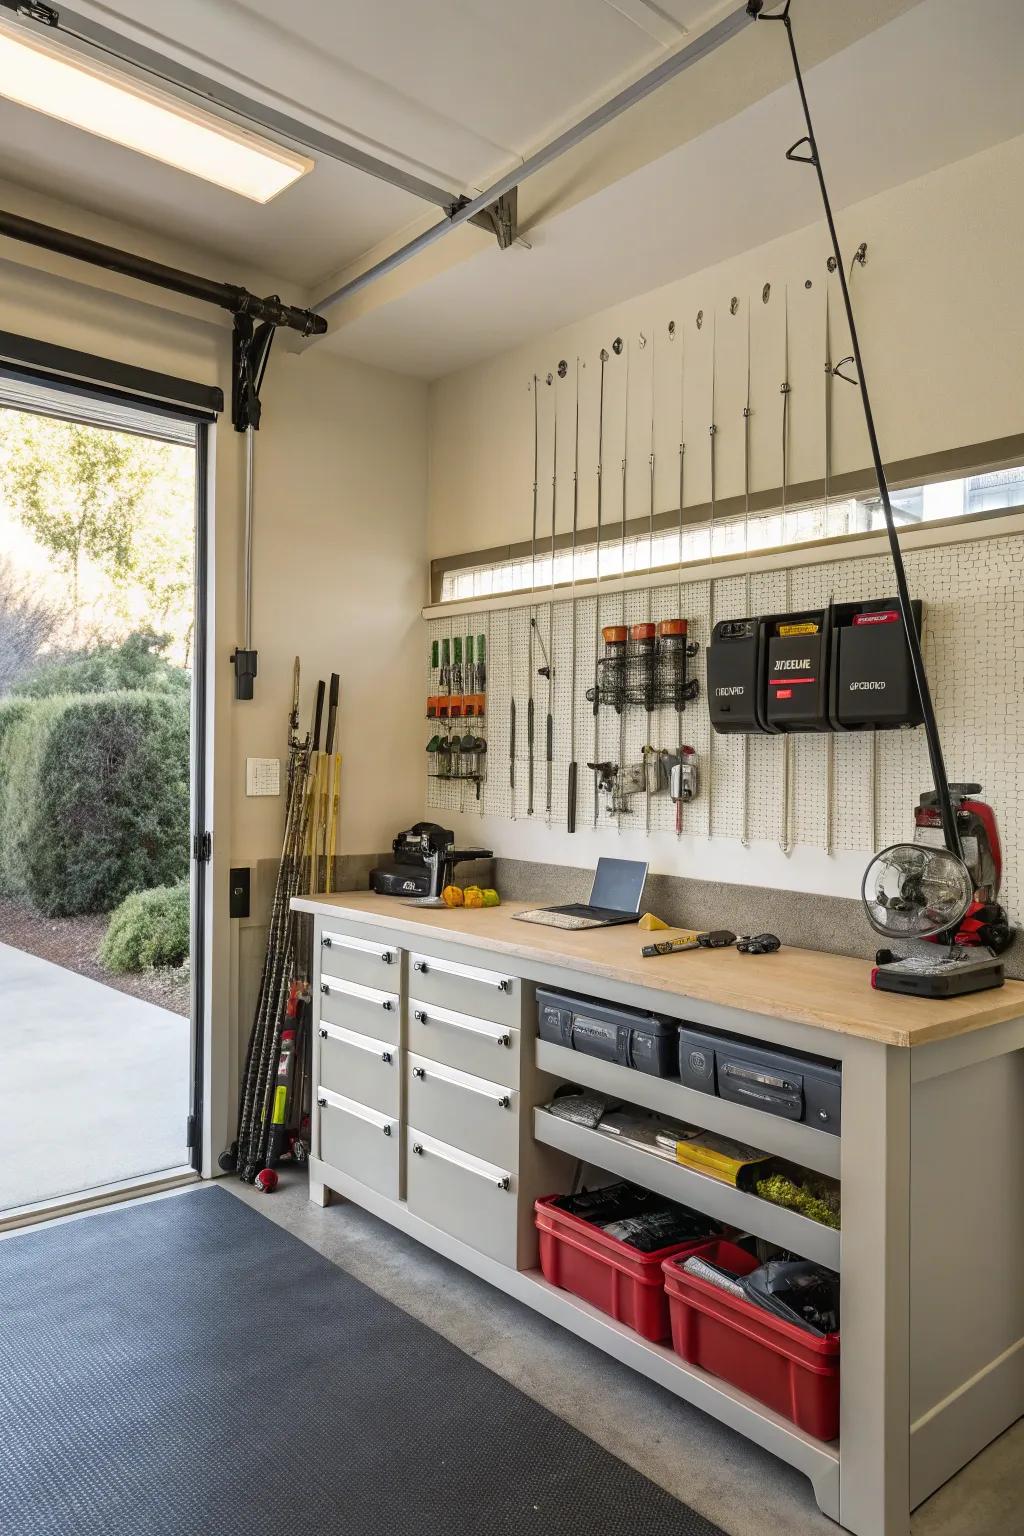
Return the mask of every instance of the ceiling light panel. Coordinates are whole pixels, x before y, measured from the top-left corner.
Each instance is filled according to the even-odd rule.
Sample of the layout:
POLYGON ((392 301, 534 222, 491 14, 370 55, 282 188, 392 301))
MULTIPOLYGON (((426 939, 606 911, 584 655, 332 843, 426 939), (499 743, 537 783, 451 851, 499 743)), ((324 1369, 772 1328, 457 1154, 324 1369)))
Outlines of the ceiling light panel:
POLYGON ((312 169, 314 161, 139 82, 132 77, 98 65, 44 39, 0 26, 0 95, 13 102, 130 149, 264 205, 312 169))

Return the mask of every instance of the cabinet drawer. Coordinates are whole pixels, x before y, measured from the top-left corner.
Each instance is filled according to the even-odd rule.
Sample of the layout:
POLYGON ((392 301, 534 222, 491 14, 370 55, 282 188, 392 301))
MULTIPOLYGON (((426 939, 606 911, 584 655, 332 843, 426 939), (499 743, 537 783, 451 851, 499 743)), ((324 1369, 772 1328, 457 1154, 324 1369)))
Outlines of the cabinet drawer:
POLYGON ((317 1091, 319 1123, 319 1156, 322 1161, 343 1172, 390 1199, 398 1200, 400 1196, 400 1167, 401 1145, 399 1121, 320 1086, 317 1091))
POLYGON ((400 1112, 400 1077, 398 1048, 389 1042, 372 1038, 329 1023, 320 1023, 320 1056, 318 1080, 322 1087, 375 1110, 384 1115, 398 1117, 400 1112))
POLYGON ((398 991, 401 953, 394 945, 366 939, 325 927, 321 933, 320 949, 321 971, 341 980, 346 980, 366 986, 398 991))
POLYGON ((518 1027, 521 1021, 522 980, 504 972, 481 968, 417 953, 410 953, 409 991, 425 1001, 439 1006, 485 1019, 518 1027))
POLYGON ((415 998, 409 998, 407 1048, 413 1053, 508 1087, 517 1087, 519 1080, 519 1031, 415 998))
POLYGON ((440 1137, 466 1152, 514 1170, 518 1169, 518 1092, 504 1085, 462 1072, 422 1056, 410 1055, 407 1094, 407 1120, 431 1136, 440 1137))
POLYGON ((336 976, 332 973, 333 953, 324 953, 320 976, 320 1020, 378 1039, 398 1047, 400 1038, 400 998, 398 994, 384 991, 336 976))
POLYGON ((408 1131, 407 1201, 410 1212, 480 1252, 514 1268, 517 1261, 517 1207, 516 1178, 512 1172, 475 1157, 410 1127, 408 1131))

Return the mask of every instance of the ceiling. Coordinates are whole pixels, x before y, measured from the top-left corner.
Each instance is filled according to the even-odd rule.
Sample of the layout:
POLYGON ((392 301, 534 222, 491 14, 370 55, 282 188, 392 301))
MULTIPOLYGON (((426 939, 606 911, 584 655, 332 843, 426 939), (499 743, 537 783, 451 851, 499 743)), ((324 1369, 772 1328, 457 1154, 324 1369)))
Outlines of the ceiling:
MULTIPOLYGON (((464 227, 359 299, 331 311, 331 333, 318 345, 430 377, 815 219, 813 186, 781 161, 781 150, 801 133, 780 31, 752 27, 529 182, 520 193, 520 221, 530 245, 501 252, 485 232, 464 227)), ((301 8, 270 0, 76 0, 61 22, 74 30, 76 16, 202 75, 456 193, 473 193, 739 5, 740 0, 398 0, 307 0, 301 8)), ((291 302, 312 302, 440 217, 435 206, 318 153, 311 174, 264 207, 0 100, 6 179, 64 204, 70 229, 77 209, 118 226, 122 243, 155 255, 160 241, 187 242, 211 276, 243 281, 253 269, 269 274, 291 302)), ((838 203, 848 202, 1024 130, 1024 101, 1013 77, 1024 50, 1024 5, 1008 0, 859 0, 857 5, 794 0, 793 13, 838 203)))

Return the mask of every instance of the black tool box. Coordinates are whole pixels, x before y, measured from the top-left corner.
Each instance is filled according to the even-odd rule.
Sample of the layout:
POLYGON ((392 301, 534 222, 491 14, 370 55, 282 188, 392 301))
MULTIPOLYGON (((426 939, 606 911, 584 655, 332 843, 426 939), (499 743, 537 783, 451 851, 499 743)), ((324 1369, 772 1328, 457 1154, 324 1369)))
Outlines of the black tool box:
POLYGON ((714 626, 710 644, 707 649, 707 695, 712 726, 720 734, 752 734, 766 729, 760 711, 760 620, 755 618, 720 621, 714 626))
POLYGON ((609 1005, 587 998, 545 989, 537 989, 538 1034, 542 1040, 661 1078, 674 1075, 677 1067, 677 1022, 651 1013, 609 1005))
POLYGON ((679 1033, 679 1074, 684 1086, 839 1135, 841 1128, 841 1064, 798 1051, 768 1048, 735 1035, 683 1025, 679 1033))
MULTIPOLYGON (((836 730, 883 729, 919 725, 922 719, 902 618, 897 599, 837 604, 832 610, 829 718, 836 730)), ((915 600, 911 604, 914 621, 920 635, 922 620, 922 603, 915 600)))
POLYGON ((829 610, 781 615, 763 621, 765 669, 764 717, 769 730, 776 732, 815 732, 829 729, 828 708, 829 610))

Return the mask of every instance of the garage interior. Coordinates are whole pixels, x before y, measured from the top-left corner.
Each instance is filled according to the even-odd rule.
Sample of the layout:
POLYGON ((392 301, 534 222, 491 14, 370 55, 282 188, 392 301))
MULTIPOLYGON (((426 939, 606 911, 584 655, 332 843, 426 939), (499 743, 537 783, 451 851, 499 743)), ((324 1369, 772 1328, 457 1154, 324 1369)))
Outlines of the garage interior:
MULTIPOLYGON (((33 1209, 0 1192, 1 1528, 11 1536, 215 1531, 623 1532, 803 1536, 994 1536, 1018 1527, 1024 1464, 1024 957, 1017 896, 1024 647, 1024 413, 1020 380, 1024 13, 1014 0, 781 0, 318 2, 292 14, 266 0, 0 3, 0 383, 188 415, 199 424, 191 697, 189 1166, 33 1209)), ((15 1189, 34 1150, 21 1134, 5 1155, 15 1189)), ((13 759, 0 719, 0 833, 13 759)), ((5 1002, 30 1035, 33 987, 5 1002)))

